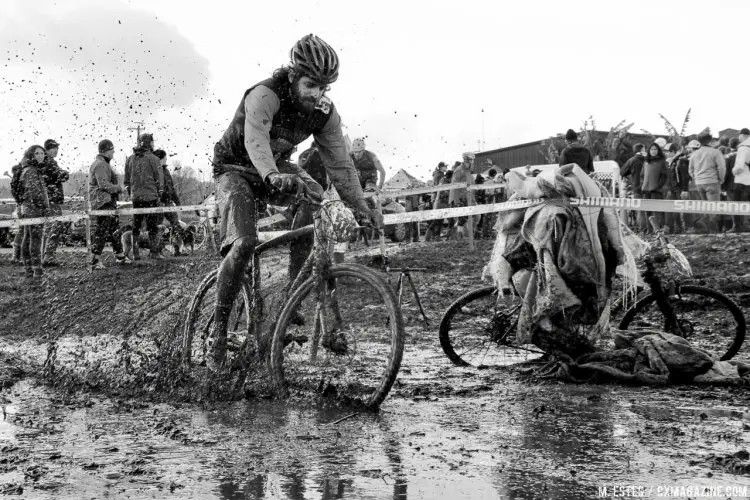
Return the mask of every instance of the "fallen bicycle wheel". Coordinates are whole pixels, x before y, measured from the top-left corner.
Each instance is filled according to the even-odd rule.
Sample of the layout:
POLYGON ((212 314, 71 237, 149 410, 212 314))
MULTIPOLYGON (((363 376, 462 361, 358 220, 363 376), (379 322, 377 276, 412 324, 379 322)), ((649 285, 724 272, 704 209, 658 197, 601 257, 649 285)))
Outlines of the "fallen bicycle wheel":
POLYGON ((516 339, 516 327, 521 306, 519 297, 514 296, 498 300, 498 293, 495 287, 489 286, 474 290, 462 296, 449 306, 442 319, 439 329, 439 340, 445 354, 455 366, 485 368, 510 365, 535 359, 544 353, 533 345, 519 345, 516 339))
POLYGON ((403 318, 392 288, 380 275, 368 268, 355 264, 338 264, 331 267, 330 274, 335 283, 329 279, 327 299, 320 301, 314 277, 308 279, 292 293, 282 310, 274 332, 270 361, 273 380, 280 394, 303 393, 322 395, 376 409, 386 397, 396 378, 403 354, 404 334, 403 318))
MULTIPOLYGON (((218 269, 208 274, 200 284, 191 302, 183 332, 181 351, 182 361, 188 365, 205 366, 206 357, 214 340, 212 339, 217 290, 216 286, 218 269)), ((230 315, 227 334, 227 362, 231 362, 239 352, 250 334, 252 325, 252 314, 249 314, 247 304, 252 304, 252 291, 247 279, 242 279, 242 287, 235 300, 230 315)))
MULTIPOLYGON (((684 338, 697 347, 709 352, 721 360, 729 360, 737 354, 743 344, 746 333, 746 321, 743 313, 733 301, 720 292, 700 286, 690 285, 683 285, 676 294, 669 294, 669 300, 684 338)), ((652 329, 663 331, 667 329, 666 321, 654 295, 648 295, 637 302, 624 316, 619 326, 621 330, 652 329)))

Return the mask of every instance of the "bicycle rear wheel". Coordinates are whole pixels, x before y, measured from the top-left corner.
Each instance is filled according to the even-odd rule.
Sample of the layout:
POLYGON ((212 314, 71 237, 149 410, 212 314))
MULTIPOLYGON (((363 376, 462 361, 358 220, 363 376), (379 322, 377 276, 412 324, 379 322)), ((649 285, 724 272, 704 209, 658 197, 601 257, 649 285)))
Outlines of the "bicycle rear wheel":
MULTIPOLYGON (((746 322, 743 313, 735 303, 722 293, 702 286, 684 285, 679 288, 679 293, 670 295, 669 299, 685 338, 692 344, 713 354, 721 360, 728 360, 735 356, 742 346, 746 333, 746 322)), ((653 294, 638 301, 624 316, 619 326, 622 330, 640 328, 650 328, 667 331, 666 321, 653 294)))
MULTIPOLYGON (((181 355, 184 363, 201 366, 205 366, 206 356, 213 341, 212 337, 213 331, 214 315, 216 304, 216 285, 218 273, 218 269, 208 274, 202 281, 192 299, 183 331, 181 355)), ((231 311, 227 334, 228 345, 227 350, 227 364, 229 367, 250 334, 253 320, 252 311, 248 311, 248 304, 252 307, 252 289, 247 279, 243 279, 241 289, 236 298, 231 311)))
POLYGON ((392 288, 381 276, 368 268, 357 264, 336 264, 331 267, 330 275, 336 282, 325 310, 320 310, 314 276, 308 279, 294 291, 282 309, 274 332, 269 368, 280 395, 286 395, 291 391, 310 392, 339 398, 345 401, 362 404, 370 408, 377 408, 386 397, 396 379, 403 355, 404 337, 403 318, 392 288), (325 334, 342 335, 346 338, 347 353, 336 354, 326 347, 325 334), (303 325, 296 324, 301 319, 305 320, 303 325))
POLYGON ((464 367, 472 366, 479 368, 485 368, 493 366, 505 366, 530 360, 542 355, 542 351, 533 345, 519 346, 516 342, 516 329, 520 307, 520 298, 516 297, 498 300, 497 287, 488 286, 471 291, 458 299, 446 310, 440 323, 439 332, 440 343, 444 352, 454 365, 464 367))

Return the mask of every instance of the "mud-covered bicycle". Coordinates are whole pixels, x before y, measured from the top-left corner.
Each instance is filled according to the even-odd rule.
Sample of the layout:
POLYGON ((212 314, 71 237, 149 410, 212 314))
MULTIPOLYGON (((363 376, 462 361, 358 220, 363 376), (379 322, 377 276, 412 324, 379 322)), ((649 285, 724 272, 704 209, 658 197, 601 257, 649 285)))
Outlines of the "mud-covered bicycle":
MULTIPOLYGON (((228 366, 230 370, 246 365, 251 356, 268 356, 271 377, 280 395, 284 396, 295 390, 323 393, 358 402, 372 408, 379 406, 389 393, 399 371, 404 345, 404 321, 394 291, 385 279, 368 267, 353 263, 331 263, 334 240, 348 241, 348 234, 336 238, 337 227, 343 227, 340 217, 342 201, 320 202, 309 199, 302 200, 315 208, 314 224, 284 233, 258 245, 253 259, 242 277, 242 286, 231 312, 228 333, 228 366), (271 251, 311 234, 314 238, 313 249, 298 276, 274 295, 261 287, 261 257, 280 258, 271 251), (346 339, 346 352, 335 352, 324 347, 332 336, 346 339), (266 340, 269 330, 273 332, 269 347, 266 340)), ((202 280, 191 302, 183 332, 182 359, 187 364, 204 364, 212 339, 218 269, 214 270, 202 280)))
MULTIPOLYGON (((743 312, 730 298, 718 291, 699 285, 681 284, 678 278, 666 280, 660 275, 659 267, 666 264, 682 275, 692 275, 688 264, 676 258, 680 254, 668 241, 662 230, 656 230, 655 248, 643 258, 645 269, 641 277, 651 291, 641 294, 632 307, 626 310, 618 325, 621 330, 648 328, 671 333, 682 337, 721 360, 732 359, 739 351, 746 336, 746 322, 743 312)), ((439 340, 444 353, 455 365, 482 367, 508 365, 542 355, 543 351, 532 345, 518 345, 516 338, 516 327, 521 307, 521 299, 517 293, 499 298, 497 287, 487 286, 473 290, 462 296, 449 306, 442 318, 439 330, 439 340)))

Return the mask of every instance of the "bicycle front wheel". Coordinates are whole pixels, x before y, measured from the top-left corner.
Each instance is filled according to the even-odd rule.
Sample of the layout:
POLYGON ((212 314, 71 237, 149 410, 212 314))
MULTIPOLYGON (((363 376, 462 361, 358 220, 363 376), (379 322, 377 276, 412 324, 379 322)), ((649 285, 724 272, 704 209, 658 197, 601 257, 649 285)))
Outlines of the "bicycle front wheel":
MULTIPOLYGON (((183 331, 181 355, 184 363, 205 366, 206 357, 213 340, 212 336, 217 294, 216 286, 218 273, 218 269, 208 274, 201 282, 191 302, 183 331)), ((250 333, 252 325, 252 312, 248 307, 252 307, 252 290, 247 280, 243 278, 241 289, 234 302, 230 315, 227 334, 228 345, 227 358, 228 362, 238 353, 250 333)))
POLYGON ((516 330, 520 307, 520 298, 516 297, 498 300, 497 287, 488 286, 471 291, 458 299, 446 310, 440 323, 439 338, 442 350, 455 366, 485 368, 493 366, 506 366, 530 360, 544 353, 533 345, 519 346, 516 340, 516 330))
POLYGON ((370 408, 377 408, 386 397, 396 379, 403 355, 404 339, 403 317, 392 288, 381 276, 365 266, 354 264, 336 264, 331 267, 329 284, 330 296, 325 302, 320 302, 314 276, 308 279, 294 291, 282 310, 274 332, 270 360, 270 371, 279 393, 286 396, 290 391, 309 392, 336 397, 348 402, 363 404, 370 408))
MULTIPOLYGON (((684 285, 679 288, 679 292, 668 297, 685 339, 693 345, 709 352, 721 360, 728 360, 735 356, 741 348, 746 332, 746 323, 744 315, 737 305, 725 295, 719 292, 702 286, 684 285)), ((619 326, 622 330, 641 328, 650 328, 666 331, 668 326, 654 295, 649 295, 639 301, 624 316, 619 326)))

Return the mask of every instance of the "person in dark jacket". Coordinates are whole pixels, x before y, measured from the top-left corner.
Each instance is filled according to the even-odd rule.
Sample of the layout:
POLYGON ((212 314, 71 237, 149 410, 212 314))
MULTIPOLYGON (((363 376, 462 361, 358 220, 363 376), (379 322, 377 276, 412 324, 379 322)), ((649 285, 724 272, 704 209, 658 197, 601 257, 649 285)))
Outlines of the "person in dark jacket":
MULTIPOLYGON (((181 206, 179 197, 175 189, 173 180, 168 169, 168 160, 167 153, 163 150, 159 149, 154 151, 154 155, 159 159, 163 170, 164 186, 164 192, 161 199, 162 206, 181 206)), ((166 212, 162 217, 170 223, 172 243, 174 251, 173 255, 177 257, 186 255, 180 251, 184 237, 184 233, 179 220, 177 212, 166 212)))
MULTIPOLYGON (((724 182, 721 186, 722 192, 726 192, 726 199, 729 201, 738 201, 735 195, 735 183, 733 171, 736 161, 737 151, 740 141, 738 137, 733 137, 728 142, 728 153, 725 154, 726 172, 724 182)), ((722 217, 722 224, 728 232, 736 232, 741 225, 741 221, 740 216, 729 216, 727 215, 722 217)))
MULTIPOLYGON (((641 176, 643 165, 645 160, 644 145, 641 143, 636 143, 633 147, 634 155, 625 162, 620 171, 621 177, 625 182, 625 187, 628 197, 633 198, 641 198, 641 176)), ((638 212, 628 211, 627 218, 629 225, 633 226, 637 225, 638 212)))
MULTIPOLYGON (((64 201, 63 183, 69 180, 69 172, 60 168, 56 160, 59 149, 59 143, 51 139, 44 141, 45 155, 45 161, 39 170, 47 189, 50 206, 47 212, 49 216, 57 216, 62 215, 62 205, 64 201)), ((58 265, 55 258, 56 250, 59 244, 59 239, 66 231, 66 223, 59 221, 50 221, 45 223, 43 261, 43 266, 54 266, 58 265)))
MULTIPOLYGON (((442 227, 443 229, 444 219, 435 219, 432 220, 428 229, 428 233, 426 237, 426 241, 434 240, 440 242, 442 227)), ((437 192, 437 197, 433 203, 433 210, 441 209, 449 207, 449 191, 447 190, 437 192)), ((453 174, 453 170, 446 170, 440 183, 441 186, 451 184, 453 174)))
POLYGON ((577 133, 570 128, 566 133, 565 138, 566 146, 561 153, 559 163, 560 166, 572 163, 576 163, 589 175, 594 172, 593 157, 589 149, 579 143, 577 133))
MULTIPOLYGON (((157 207, 160 200, 164 194, 164 176, 160 161, 153 153, 153 135, 144 132, 139 138, 139 146, 133 149, 133 155, 126 160, 124 184, 133 202, 133 208, 148 208, 157 207)), ((158 237, 158 222, 161 214, 134 214, 133 219, 132 237, 134 242, 138 242, 142 225, 145 217, 149 238, 150 257, 154 259, 162 259, 158 237)), ((140 260, 139 245, 133 244, 133 260, 140 260)))
MULTIPOLYGON (((25 218, 45 217, 50 205, 47 190, 40 171, 45 160, 45 151, 42 146, 34 145, 27 150, 24 155, 20 177, 21 186, 23 194, 20 209, 20 217, 25 218)), ((43 275, 41 254, 42 250, 43 224, 22 226, 24 234, 22 245, 22 256, 27 277, 41 280, 43 275)))
MULTIPOLYGON (((21 183, 21 173, 23 169, 22 163, 18 163, 11 168, 11 183, 10 187, 12 196, 16 203, 17 208, 14 212, 20 217, 20 207, 22 203, 23 191, 21 183)), ((12 262, 15 264, 23 264, 21 253, 24 232, 23 228, 19 228, 15 235, 13 243, 14 256, 12 262)))
MULTIPOLYGON (((90 167, 89 186, 89 202, 93 210, 115 210, 118 198, 123 189, 118 183, 117 176, 111 167, 110 162, 114 155, 115 149, 114 144, 106 138, 98 143, 98 154, 90 167)), ((105 268, 100 258, 106 242, 110 242, 118 264, 130 264, 130 260, 124 255, 121 239, 121 232, 118 215, 95 216, 96 228, 92 237, 90 265, 92 269, 100 270, 105 268)))
MULTIPOLYGON (((429 223, 425 237, 425 241, 430 241, 434 238, 439 241, 440 238, 440 232, 442 225, 442 220, 438 221, 434 220, 429 223)), ((447 164, 441 160, 432 174, 433 181, 432 185, 435 186, 442 185, 447 171, 447 164)), ((433 209, 441 208, 440 199, 442 193, 448 193, 445 191, 437 191, 432 194, 431 203, 433 209)), ((443 209, 446 205, 442 205, 443 209)))
MULTIPOLYGON (((666 158, 661 148, 657 143, 653 143, 649 148, 645 160, 642 171, 641 191, 643 199, 664 199, 664 191, 667 184, 667 175, 666 158)), ((663 212, 647 212, 641 211, 640 224, 641 231, 645 233, 652 233, 653 229, 648 221, 648 217, 655 216, 659 228, 663 223, 663 212)))

